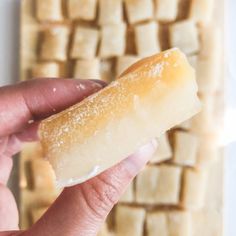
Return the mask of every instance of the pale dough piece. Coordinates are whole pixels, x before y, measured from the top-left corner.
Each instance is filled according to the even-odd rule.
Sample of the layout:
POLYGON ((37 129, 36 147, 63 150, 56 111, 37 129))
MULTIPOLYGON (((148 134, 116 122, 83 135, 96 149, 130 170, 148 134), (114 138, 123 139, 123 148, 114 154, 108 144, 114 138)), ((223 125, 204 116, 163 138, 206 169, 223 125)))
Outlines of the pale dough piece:
POLYGON ((116 24, 122 23, 123 19, 123 4, 122 0, 99 0, 99 20, 98 18, 99 25, 116 24))
POLYGON ((101 80, 105 81, 109 83, 110 82, 113 80, 114 80, 115 76, 113 72, 113 64, 111 60, 101 60, 100 64, 100 68, 101 80))
POLYGON ((35 159, 31 160, 30 165, 31 163, 31 173, 33 185, 33 187, 35 191, 39 190, 41 191, 43 190, 50 191, 54 189, 55 189, 55 176, 52 168, 50 164, 45 160, 41 158, 39 159, 35 159))
POLYGON ((67 60, 67 51, 69 39, 69 34, 70 32, 68 27, 64 26, 57 26, 45 31, 43 35, 43 38, 40 50, 40 58, 44 60, 52 60, 63 61, 67 60))
POLYGON ((99 54, 101 58, 107 58, 116 56, 120 56, 124 54, 125 53, 126 41, 126 25, 124 24, 118 24, 116 25, 107 25, 102 27, 101 32, 101 42, 99 54))
POLYGON ((152 21, 152 22, 145 23, 140 25, 137 25, 135 28, 135 34, 136 50, 138 55, 142 57, 149 56, 150 56, 156 53, 160 52, 160 46, 158 34, 158 26, 156 22, 152 21))
POLYGON ((163 134, 157 141, 158 141, 158 147, 151 160, 150 159, 150 163, 159 163, 170 159, 172 155, 172 151, 167 134, 163 134))
POLYGON ((177 204, 179 200, 181 173, 182 172, 180 167, 177 167, 164 165, 162 166, 148 166, 141 172, 137 178, 136 185, 136 200, 138 203, 155 204, 177 204))
POLYGON ((198 58, 196 70, 197 80, 199 88, 199 93, 207 94, 215 92, 219 87, 220 82, 220 78, 222 78, 222 47, 221 32, 219 28, 209 25, 211 26, 205 26, 200 28, 201 47, 200 52, 198 58))
POLYGON ((145 209, 126 206, 118 206, 116 209, 115 222, 116 220, 116 236, 129 236, 133 235, 138 236, 142 236, 143 234, 143 229, 145 217, 145 209))
POLYGON ((97 29, 89 28, 78 26, 75 31, 73 38, 73 42, 71 51, 70 55, 72 59, 76 59, 80 58, 85 59, 91 59, 95 57, 96 55, 99 37, 99 32, 97 29))
POLYGON ((117 58, 116 67, 116 73, 117 77, 121 75, 127 68, 136 62, 140 59, 138 56, 128 55, 123 55, 125 56, 121 56, 117 58))
POLYGON ((153 2, 152 0, 124 0, 125 2, 125 7, 127 14, 129 23, 132 24, 142 21, 152 19, 153 17, 153 13, 154 9, 153 2))
POLYGON ((207 23, 211 21, 214 7, 214 0, 192 0, 191 3, 190 8, 190 12, 189 17, 195 21, 201 23, 207 23))
POLYGON ((125 203, 130 203, 134 202, 134 182, 131 182, 128 187, 124 193, 121 197, 120 200, 120 202, 125 203))
POLYGON ((163 165, 158 168, 159 170, 158 181, 156 195, 156 202, 162 204, 174 204, 178 203, 181 184, 181 177, 182 169, 178 167, 163 165))
POLYGON ((197 159, 197 154, 199 142, 199 140, 197 136, 188 132, 180 131, 176 131, 174 134, 174 149, 173 162, 180 165, 187 166, 191 166, 191 167, 195 166, 197 159))
POLYGON ((42 207, 40 208, 35 208, 31 210, 31 214, 32 222, 33 224, 37 222, 43 215, 46 211, 47 211, 48 207, 42 207))
POLYGON ((74 71, 74 76, 75 78, 84 79, 100 79, 100 60, 96 58, 89 60, 77 60, 76 63, 74 71))
POLYGON ((204 135, 200 136, 199 143, 199 147, 197 161, 197 166, 203 167, 205 166, 212 165, 212 163, 216 161, 219 157, 220 152, 219 149, 220 149, 218 141, 218 135, 216 134, 210 134, 208 135, 204 135))
POLYGON ((68 0, 68 7, 69 17, 72 19, 93 20, 94 20, 96 16, 97 0, 68 0))
POLYGON ((163 212, 151 212, 153 213, 148 213, 146 219, 146 228, 147 236, 169 236, 168 229, 168 223, 166 214, 163 212))
POLYGON ((179 0, 155 0, 156 6, 155 12, 156 18, 160 21, 166 22, 173 21, 176 19, 178 11, 178 6, 179 0))
POLYGON ((215 109, 215 96, 212 94, 208 94, 206 95, 201 95, 200 99, 201 99, 202 104, 202 108, 200 112, 192 118, 190 130, 195 133, 197 134, 216 133, 218 129, 218 128, 215 121, 216 121, 216 118, 214 113, 215 109))
POLYGON ((63 17, 62 14, 62 0, 36 0, 36 11, 37 19, 39 19, 41 21, 61 21, 63 17))
POLYGON ((181 202, 181 206, 182 206, 187 209, 194 210, 199 210, 203 208, 204 206, 205 200, 205 196, 207 185, 207 170, 203 169, 196 170, 190 169, 186 169, 184 172, 184 183, 182 197, 181 202))
POLYGON ((198 34, 198 30, 196 25, 194 21, 188 20, 184 20, 186 21, 177 22, 170 26, 170 41, 171 47, 177 47, 185 53, 188 54, 196 53, 198 52, 200 47, 199 43, 198 34))
POLYGON ((225 235, 223 222, 224 222, 223 214, 222 210, 217 210, 214 209, 210 210, 205 210, 197 211, 192 213, 193 230, 193 234, 190 236, 221 236, 225 235))
POLYGON ((60 67, 58 63, 52 62, 46 62, 44 63, 38 63, 33 66, 32 72, 32 76, 33 78, 46 77, 60 77, 60 67))
POLYGON ((190 213, 189 212, 179 211, 173 211, 175 212, 171 212, 167 213, 168 219, 169 232, 168 236, 192 236, 192 217, 190 213))
POLYGON ((140 203, 153 204, 155 203, 155 198, 157 190, 157 187, 159 179, 159 172, 158 167, 154 166, 148 166, 137 176, 136 183, 136 202, 140 203))

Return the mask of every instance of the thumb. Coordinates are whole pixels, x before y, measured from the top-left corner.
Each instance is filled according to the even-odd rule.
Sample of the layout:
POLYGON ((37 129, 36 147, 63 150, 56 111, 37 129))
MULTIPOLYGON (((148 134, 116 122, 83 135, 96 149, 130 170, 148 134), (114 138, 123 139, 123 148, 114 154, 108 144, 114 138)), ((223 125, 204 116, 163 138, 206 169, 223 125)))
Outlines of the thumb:
POLYGON ((113 207, 118 201, 121 196, 124 192, 131 181, 136 176, 149 160, 155 151, 157 145, 156 141, 152 141, 152 142, 144 146, 137 152, 113 167, 94 178, 82 184, 66 188, 64 190, 58 198, 41 219, 29 230, 23 233, 23 235, 32 235, 37 236, 41 235, 48 236, 75 236, 73 235, 82 236, 96 236, 102 224, 113 207))

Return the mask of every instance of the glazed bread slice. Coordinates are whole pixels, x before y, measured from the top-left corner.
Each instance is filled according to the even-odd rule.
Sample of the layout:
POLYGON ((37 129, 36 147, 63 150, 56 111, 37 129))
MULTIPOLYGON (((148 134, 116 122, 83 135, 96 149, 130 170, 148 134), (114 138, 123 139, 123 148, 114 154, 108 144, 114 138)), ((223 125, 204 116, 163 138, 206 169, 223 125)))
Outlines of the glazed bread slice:
POLYGON ((59 187, 68 186, 80 183, 89 179, 116 164, 156 137, 160 137, 164 132, 191 117, 200 110, 200 104, 197 94, 197 88, 194 71, 188 62, 184 54, 177 49, 172 49, 144 59, 136 63, 126 70, 118 79, 102 90, 79 103, 58 114, 52 116, 42 122, 39 129, 39 135, 46 156, 54 169, 59 187))

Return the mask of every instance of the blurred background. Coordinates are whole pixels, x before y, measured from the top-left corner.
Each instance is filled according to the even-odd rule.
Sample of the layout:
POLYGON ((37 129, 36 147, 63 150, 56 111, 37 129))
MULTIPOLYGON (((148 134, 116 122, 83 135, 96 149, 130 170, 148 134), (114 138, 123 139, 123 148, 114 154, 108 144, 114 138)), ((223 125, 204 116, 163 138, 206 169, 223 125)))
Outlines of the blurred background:
MULTIPOLYGON (((236 19, 236 0, 227 0, 226 19, 226 45, 225 43, 226 51, 226 57, 227 89, 227 107, 225 119, 225 125, 224 138, 227 138, 225 142, 227 145, 226 149, 225 182, 225 215, 226 235, 231 236, 236 235, 236 156, 236 111, 236 94, 235 92, 236 86, 236 29, 235 25, 236 19)), ((12 83, 16 83, 19 79, 18 73, 19 63, 19 24, 20 0, 0 0, 0 75, 0 86, 12 83)))

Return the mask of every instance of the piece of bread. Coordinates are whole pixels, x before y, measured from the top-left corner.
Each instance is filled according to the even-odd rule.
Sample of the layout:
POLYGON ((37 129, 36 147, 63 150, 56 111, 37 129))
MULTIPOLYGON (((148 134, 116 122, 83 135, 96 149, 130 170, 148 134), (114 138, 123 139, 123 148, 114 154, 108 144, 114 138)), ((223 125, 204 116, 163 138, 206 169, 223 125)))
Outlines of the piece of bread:
POLYGON ((168 22, 176 20, 178 12, 178 8, 179 0, 155 0, 156 6, 155 13, 156 17, 159 21, 168 22))
POLYGON ((160 44, 158 34, 158 28, 159 28, 157 23, 153 21, 150 22, 146 23, 145 23, 135 26, 135 41, 137 54, 142 57, 150 56, 156 53, 160 52, 160 44))
POLYGON ((57 61, 66 61, 67 59, 67 50, 68 48, 70 31, 68 27, 64 25, 57 25, 59 26, 52 27, 48 29, 43 32, 43 38, 40 47, 40 51, 39 55, 41 60, 52 61, 56 60, 57 61))
POLYGON ((86 60, 77 60, 75 64, 74 73, 74 78, 85 79, 99 79, 101 78, 100 71, 100 60, 97 58, 92 58, 94 59, 86 60))
POLYGON ((158 211, 160 212, 152 212, 147 214, 146 221, 146 228, 147 236, 167 236, 169 235, 168 230, 168 222, 166 213, 164 212, 158 211))
POLYGON ((179 165, 186 166, 194 167, 196 164, 197 160, 197 156, 199 141, 197 136, 196 135, 189 132, 180 131, 176 131, 174 134, 174 150, 173 161, 174 163, 179 165))
POLYGON ((113 82, 104 89, 62 112, 42 121, 39 130, 39 135, 45 154, 55 171, 59 186, 66 186, 78 184, 95 176, 119 162, 137 150, 138 148, 163 134, 169 129, 189 118, 198 112, 200 108, 200 104, 197 94, 197 88, 194 71, 183 54, 177 49, 173 49, 142 60, 133 65, 122 74, 119 79, 113 82))
POLYGON ((202 23, 209 23, 212 19, 213 12, 214 8, 214 4, 217 3, 213 0, 192 0, 191 2, 189 14, 189 18, 190 18, 197 22, 202 23))
POLYGON ((73 38, 73 42, 72 47, 70 53, 70 57, 73 59, 80 59, 78 58, 85 59, 91 59, 95 57, 96 57, 97 48, 99 39, 99 32, 98 30, 94 28, 84 27, 78 26, 77 28, 76 26, 75 32, 73 38))
POLYGON ((203 208, 205 203, 205 199, 206 191, 208 186, 207 183, 208 183, 207 178, 207 169, 201 169, 197 170, 189 169, 185 169, 184 174, 184 183, 181 202, 181 206, 187 209, 192 210, 199 210, 203 208))
POLYGON ((168 220, 168 227, 169 232, 168 236, 191 236, 192 234, 192 224, 193 224, 192 220, 192 216, 190 212, 186 211, 172 211, 167 214, 168 220))
POLYGON ((116 209, 115 219, 116 229, 116 236, 129 236, 133 235, 138 236, 142 236, 143 234, 143 229, 145 218, 145 209, 140 207, 134 207, 118 205, 116 209))
POLYGON ((195 22, 191 20, 183 20, 185 21, 177 22, 172 24, 169 29, 170 43, 171 47, 177 47, 185 53, 189 55, 189 54, 193 54, 198 52, 200 48, 200 44, 199 39, 198 30, 197 26, 195 22))
POLYGON ((130 24, 133 24, 147 20, 149 20, 153 18, 154 5, 152 0, 124 0, 127 17, 130 24))
POLYGON ((150 159, 150 163, 158 163, 171 159, 172 155, 172 151, 169 140, 167 134, 163 134, 157 141, 158 141, 158 148, 154 154, 151 160, 150 159))
POLYGON ((158 204, 173 205, 178 203, 179 199, 181 180, 182 169, 177 166, 173 166, 163 165, 161 166, 148 166, 137 176, 136 187, 136 199, 137 203, 144 204, 158 204))
POLYGON ((54 62, 43 62, 35 64, 33 68, 32 69, 32 74, 31 74, 33 78, 46 77, 60 77, 60 65, 58 63, 54 62))
POLYGON ((62 21, 63 17, 62 12, 62 0, 36 0, 36 15, 38 20, 43 21, 62 21))
POLYGON ((100 0, 98 1, 99 11, 99 20, 98 18, 99 25, 118 24, 122 23, 123 21, 123 1, 121 0, 117 0, 113 1, 109 0, 100 0))
POLYGON ((80 19, 88 21, 89 20, 93 20, 97 17, 96 16, 97 0, 69 0, 67 1, 68 7, 68 11, 70 20, 71 19, 80 19))
POLYGON ((119 24, 113 25, 104 25, 101 29, 101 40, 99 52, 99 56, 102 58, 107 58, 124 55, 126 46, 126 25, 123 23, 119 24))

